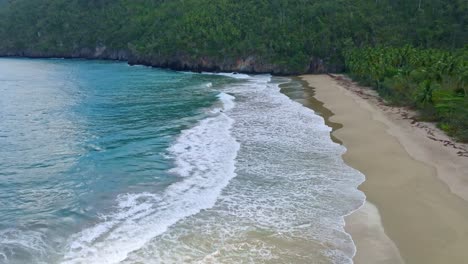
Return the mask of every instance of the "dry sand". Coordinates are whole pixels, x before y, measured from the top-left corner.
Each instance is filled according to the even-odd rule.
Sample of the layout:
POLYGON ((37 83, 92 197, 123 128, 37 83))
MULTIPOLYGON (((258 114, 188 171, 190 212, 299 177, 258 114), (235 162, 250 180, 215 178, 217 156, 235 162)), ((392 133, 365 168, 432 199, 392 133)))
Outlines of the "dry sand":
POLYGON ((315 75, 301 76, 315 91, 315 98, 322 102, 324 107, 333 113, 328 122, 334 124, 333 136, 347 148, 347 152, 342 156, 346 162, 366 175, 366 181, 359 187, 367 195, 367 203, 359 210, 346 218, 346 228, 355 241, 357 248, 355 264, 403 263, 412 264, 468 264, 468 170, 467 145, 454 143, 431 124, 415 122, 411 120, 412 112, 401 108, 388 107, 370 90, 358 86, 341 76, 315 75))

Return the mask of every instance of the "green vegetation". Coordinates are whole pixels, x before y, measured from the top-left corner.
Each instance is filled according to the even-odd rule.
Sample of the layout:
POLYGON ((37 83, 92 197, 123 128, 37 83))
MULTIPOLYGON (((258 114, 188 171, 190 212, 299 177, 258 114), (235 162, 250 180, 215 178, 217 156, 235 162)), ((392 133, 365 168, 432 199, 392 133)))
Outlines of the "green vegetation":
POLYGON ((449 134, 463 141, 468 142, 468 49, 448 51, 433 49, 418 49, 407 46, 402 48, 393 48, 389 47, 379 48, 354 49, 346 53, 346 63, 351 76, 362 83, 375 87, 381 96, 393 104, 412 107, 420 110, 421 119, 431 121, 438 121, 440 127, 449 134))
POLYGON ((461 48, 467 40, 466 24, 468 13, 467 0, 423 0, 419 1, 393 0, 175 0, 11 0, 0 13, 0 51, 32 51, 48 54, 68 54, 80 48, 94 49, 98 45, 117 50, 128 49, 133 53, 147 57, 187 57, 195 59, 210 58, 219 61, 255 56, 262 63, 279 65, 285 72, 296 73, 308 71, 312 60, 321 60, 328 70, 337 71, 343 70, 343 51, 348 48, 381 45, 401 46, 409 44, 425 48, 461 48))
POLYGON ((465 46, 468 42, 468 2, 464 0, 420 0, 416 1, 398 0, 285 0, 0 0, 0 55, 67 56, 83 49, 93 51, 100 47, 115 51, 123 51, 130 56, 155 61, 170 58, 183 61, 214 61, 215 65, 253 57, 257 65, 274 65, 275 73, 297 73, 327 71, 344 71, 346 65, 351 74, 360 81, 373 85, 386 99, 396 104, 410 106, 421 110, 421 118, 440 121, 440 127, 462 140, 468 140, 466 81, 467 73, 467 52, 465 46))

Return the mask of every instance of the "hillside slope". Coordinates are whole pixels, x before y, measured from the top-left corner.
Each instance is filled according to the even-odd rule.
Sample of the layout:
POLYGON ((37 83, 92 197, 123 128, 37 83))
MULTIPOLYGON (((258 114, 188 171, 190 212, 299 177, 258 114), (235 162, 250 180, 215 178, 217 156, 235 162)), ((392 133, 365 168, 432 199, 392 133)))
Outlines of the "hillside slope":
POLYGON ((463 0, 392 1, 388 0, 332 0, 326 1, 308 0, 134 0, 11 0, 5 5, 0 5, 0 55, 6 56, 102 58, 127 60, 131 63, 138 63, 187 70, 262 72, 289 74, 311 72, 342 71, 344 67, 343 51, 349 48, 382 45, 401 46, 409 44, 423 48, 439 48, 450 49, 462 47, 468 40, 466 24, 468 13, 467 2, 463 0))

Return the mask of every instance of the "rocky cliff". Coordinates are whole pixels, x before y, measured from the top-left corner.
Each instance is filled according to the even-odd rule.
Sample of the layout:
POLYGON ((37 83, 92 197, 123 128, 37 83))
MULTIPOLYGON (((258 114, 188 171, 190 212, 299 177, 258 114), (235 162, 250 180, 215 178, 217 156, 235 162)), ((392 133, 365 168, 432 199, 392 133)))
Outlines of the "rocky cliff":
POLYGON ((0 56, 7 57, 47 58, 72 58, 95 59, 126 61, 131 65, 144 65, 148 66, 166 68, 174 70, 200 72, 204 71, 213 72, 225 72, 260 73, 268 73, 276 75, 293 75, 307 73, 315 73, 338 72, 343 70, 343 65, 328 65, 322 59, 316 58, 311 58, 309 66, 305 64, 302 71, 290 71, 285 67, 272 63, 268 63, 257 56, 253 55, 242 58, 222 58, 224 59, 206 57, 194 58, 188 54, 180 53, 170 57, 164 56, 148 56, 144 54, 138 54, 127 49, 117 50, 109 49, 105 46, 98 46, 93 48, 81 48, 63 52, 55 51, 19 50, 0 50, 0 56))

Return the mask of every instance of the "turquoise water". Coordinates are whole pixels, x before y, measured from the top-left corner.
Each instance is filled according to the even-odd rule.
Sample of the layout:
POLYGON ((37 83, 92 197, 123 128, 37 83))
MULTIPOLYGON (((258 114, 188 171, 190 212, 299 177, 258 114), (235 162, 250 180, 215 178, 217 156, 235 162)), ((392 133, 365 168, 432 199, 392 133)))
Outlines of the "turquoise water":
POLYGON ((351 238, 343 230, 343 217, 361 204, 364 198, 355 188, 363 179, 362 175, 345 165, 341 159, 344 148, 332 142, 322 118, 280 93, 279 84, 284 83, 299 92, 304 88, 292 80, 265 75, 251 76, 236 74, 191 74, 103 61, 0 59, 0 263, 350 263, 355 250, 351 238))

